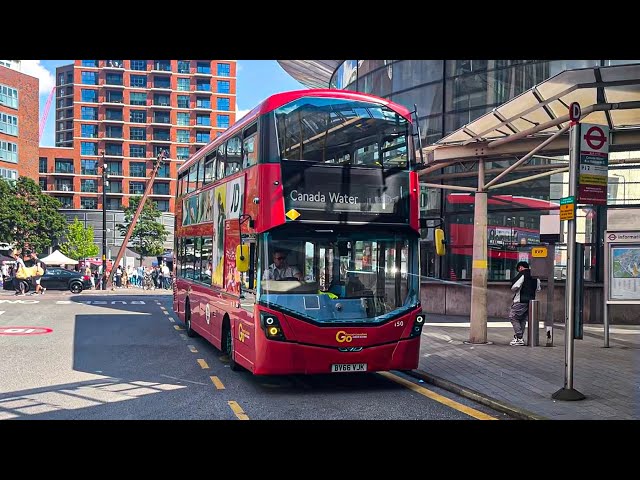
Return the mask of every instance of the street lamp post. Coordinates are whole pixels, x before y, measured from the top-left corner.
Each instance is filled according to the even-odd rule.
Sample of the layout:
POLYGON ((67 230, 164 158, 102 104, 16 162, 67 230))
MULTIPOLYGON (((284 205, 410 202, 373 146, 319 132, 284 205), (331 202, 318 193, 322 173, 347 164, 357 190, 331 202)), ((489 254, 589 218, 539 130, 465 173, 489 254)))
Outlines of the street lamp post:
MULTIPOLYGON (((106 190, 108 183, 107 166, 105 161, 104 150, 102 153, 102 235, 102 278, 104 280, 107 266, 106 256, 107 244, 106 233, 107 235, 106 218, 106 190)), ((102 289, 106 289, 106 285, 102 282, 102 289)))

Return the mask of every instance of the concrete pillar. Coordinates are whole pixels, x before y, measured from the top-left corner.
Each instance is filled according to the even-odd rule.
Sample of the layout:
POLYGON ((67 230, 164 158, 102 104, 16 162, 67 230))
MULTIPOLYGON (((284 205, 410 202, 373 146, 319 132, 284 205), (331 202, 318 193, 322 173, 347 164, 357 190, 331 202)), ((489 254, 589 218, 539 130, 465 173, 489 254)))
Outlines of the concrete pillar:
POLYGON ((478 166, 478 191, 475 195, 473 248, 472 267, 472 277, 470 323, 469 343, 480 344, 487 343, 487 285, 488 273, 487 250, 487 194, 484 190, 484 160, 480 159, 478 166))

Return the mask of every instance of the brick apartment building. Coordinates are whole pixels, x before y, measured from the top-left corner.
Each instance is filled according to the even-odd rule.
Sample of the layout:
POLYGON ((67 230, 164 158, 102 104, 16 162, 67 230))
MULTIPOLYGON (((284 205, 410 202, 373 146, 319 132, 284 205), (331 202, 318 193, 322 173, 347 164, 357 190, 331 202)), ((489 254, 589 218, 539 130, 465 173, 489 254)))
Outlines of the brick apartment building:
POLYGON ((16 179, 20 176, 26 176, 37 182, 38 176, 39 120, 38 116, 39 106, 39 79, 20 72, 20 61, 4 61, 0 62, 0 178, 16 179))
POLYGON ((38 164, 39 182, 42 190, 60 200, 70 221, 75 217, 94 227, 96 244, 102 243, 102 164, 106 165, 109 176, 106 191, 108 257, 114 255, 123 238, 114 226, 123 220, 122 210, 129 205, 129 198, 143 193, 153 167, 153 159, 165 149, 169 156, 157 174, 150 198, 163 213, 162 222, 171 233, 164 246, 171 249, 177 182, 177 169, 187 158, 236 121, 236 60, 75 60, 74 64, 56 68, 55 116, 55 147, 40 147, 38 164))

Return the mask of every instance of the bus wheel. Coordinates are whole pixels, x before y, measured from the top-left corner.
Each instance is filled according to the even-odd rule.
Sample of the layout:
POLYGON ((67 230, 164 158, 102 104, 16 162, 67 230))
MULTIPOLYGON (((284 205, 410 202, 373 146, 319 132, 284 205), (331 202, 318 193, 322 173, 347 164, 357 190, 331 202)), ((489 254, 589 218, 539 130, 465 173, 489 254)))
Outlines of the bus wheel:
POLYGON ((228 356, 229 366, 232 371, 237 371, 240 369, 239 365, 235 362, 234 357, 234 342, 233 337, 231 331, 229 318, 225 316, 223 331, 224 331, 223 338, 223 346, 224 352, 228 356))
POLYGON ((191 320, 191 314, 190 303, 188 299, 185 302, 185 324, 187 336, 192 338, 197 336, 196 332, 192 329, 191 320))

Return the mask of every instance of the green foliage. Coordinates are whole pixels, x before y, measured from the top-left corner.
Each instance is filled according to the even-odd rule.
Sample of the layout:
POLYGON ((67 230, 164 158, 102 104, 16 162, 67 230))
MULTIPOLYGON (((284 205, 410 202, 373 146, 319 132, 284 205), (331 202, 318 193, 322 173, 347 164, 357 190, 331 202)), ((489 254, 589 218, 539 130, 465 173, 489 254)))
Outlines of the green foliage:
POLYGON ((94 242, 94 227, 89 225, 86 229, 82 223, 76 217, 73 223, 69 224, 67 230, 66 235, 67 241, 60 246, 60 251, 69 257, 78 260, 90 257, 96 257, 99 253, 99 248, 94 242))
MULTIPOLYGON (((169 233, 161 222, 156 221, 161 216, 161 212, 157 208, 155 202, 147 200, 144 205, 140 215, 136 223, 130 239, 131 248, 140 255, 140 261, 149 256, 157 256, 164 253, 164 243, 169 233)), ((117 225, 118 231, 125 236, 142 197, 139 196, 130 198, 128 207, 124 210, 125 218, 125 222, 117 225)))
POLYGON ((0 179, 0 237, 1 241, 12 243, 19 249, 26 245, 37 252, 41 252, 47 247, 51 246, 54 240, 62 236, 66 226, 66 219, 58 210, 62 207, 61 203, 54 197, 42 193, 39 185, 33 180, 27 177, 19 177, 16 182, 0 179))

